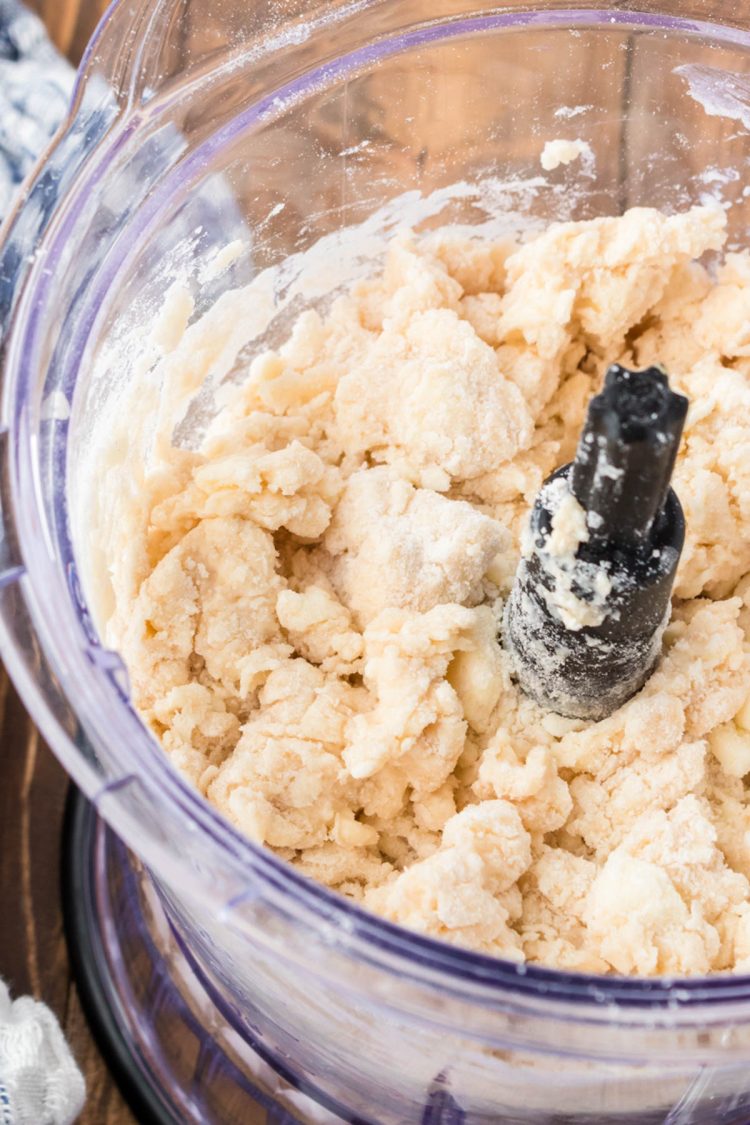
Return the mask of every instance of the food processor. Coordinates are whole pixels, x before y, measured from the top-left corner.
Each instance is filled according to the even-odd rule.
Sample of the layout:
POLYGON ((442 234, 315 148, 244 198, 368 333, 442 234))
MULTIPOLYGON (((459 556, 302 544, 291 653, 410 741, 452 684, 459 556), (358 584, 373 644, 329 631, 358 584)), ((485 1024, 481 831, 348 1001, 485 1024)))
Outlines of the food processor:
POLYGON ((98 633, 83 572, 98 561, 84 550, 86 501, 98 478, 90 455, 116 397, 149 359, 142 347, 175 280, 191 288, 199 316, 227 289, 264 282, 271 310, 236 334, 226 359, 226 378, 238 378, 258 349, 284 334, 301 307, 325 308, 336 290, 376 269, 384 240, 403 223, 424 231, 446 223, 482 228, 588 218, 644 204, 670 211, 710 200, 727 209, 730 249, 747 245, 750 210, 750 17, 726 2, 620 3, 609 8, 465 0, 114 0, 84 56, 69 116, 6 225, 0 258, 4 369, 0 442, 0 642, 8 670, 45 738, 89 802, 69 808, 65 870, 68 930, 90 1014, 144 1121, 433 1123, 746 1122, 750 1119, 750 976, 729 975, 675 980, 588 976, 490 958, 401 929, 312 882, 238 833, 178 774, 130 705, 126 670, 98 633), (596 159, 543 173, 538 160, 545 141, 562 137, 586 140, 596 159))

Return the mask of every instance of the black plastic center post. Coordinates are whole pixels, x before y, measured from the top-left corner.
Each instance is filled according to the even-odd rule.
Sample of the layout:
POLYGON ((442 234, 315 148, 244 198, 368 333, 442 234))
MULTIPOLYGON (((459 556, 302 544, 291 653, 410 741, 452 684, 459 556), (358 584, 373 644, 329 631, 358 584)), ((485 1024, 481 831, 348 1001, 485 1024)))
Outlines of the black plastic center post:
POLYGON ((670 390, 667 377, 659 367, 635 372, 616 365, 609 368, 602 392, 591 400, 575 460, 552 475, 541 489, 532 511, 527 544, 506 609, 504 640, 514 659, 516 677, 523 690, 543 706, 562 715, 597 720, 611 713, 644 685, 658 658, 685 529, 681 506, 670 482, 689 402, 670 390))

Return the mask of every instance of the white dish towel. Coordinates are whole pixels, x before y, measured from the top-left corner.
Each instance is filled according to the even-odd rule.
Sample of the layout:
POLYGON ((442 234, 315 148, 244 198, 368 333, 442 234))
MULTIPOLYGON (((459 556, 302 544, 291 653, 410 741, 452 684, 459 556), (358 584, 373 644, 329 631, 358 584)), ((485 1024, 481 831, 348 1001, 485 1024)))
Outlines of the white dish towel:
POLYGON ((71 1125, 81 1111, 85 1096, 85 1084, 54 1016, 46 1005, 27 996, 12 1002, 6 985, 0 980, 0 1125, 71 1125))

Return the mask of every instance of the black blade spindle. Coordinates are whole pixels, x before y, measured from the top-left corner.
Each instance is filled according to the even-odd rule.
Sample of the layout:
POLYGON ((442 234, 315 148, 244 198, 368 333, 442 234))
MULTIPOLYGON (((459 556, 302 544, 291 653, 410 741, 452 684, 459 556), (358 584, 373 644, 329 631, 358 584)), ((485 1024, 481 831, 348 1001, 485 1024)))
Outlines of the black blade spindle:
POLYGON ((531 514, 529 545, 519 567, 505 614, 505 642, 514 659, 516 677, 523 690, 546 708, 567 716, 597 720, 612 712, 643 686, 657 661, 685 531, 682 509, 670 483, 688 405, 687 398, 670 390, 667 377, 659 367, 634 372, 615 364, 608 371, 602 392, 591 400, 575 460, 552 475, 540 491, 531 514), (577 537, 569 549, 570 533, 561 535, 561 522, 573 518, 577 537))

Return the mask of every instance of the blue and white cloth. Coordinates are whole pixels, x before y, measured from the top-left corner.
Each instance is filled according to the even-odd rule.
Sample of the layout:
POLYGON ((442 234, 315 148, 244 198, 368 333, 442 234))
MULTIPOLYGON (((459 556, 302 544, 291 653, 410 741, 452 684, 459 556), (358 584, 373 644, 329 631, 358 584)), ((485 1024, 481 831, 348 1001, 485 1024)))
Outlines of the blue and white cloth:
POLYGON ((0 0, 0 220, 5 216, 17 186, 23 180, 43 151, 65 115, 73 87, 75 75, 73 69, 51 44, 41 20, 26 9, 16 0, 0 0))
MULTIPOLYGON (((74 71, 49 42, 42 22, 15 0, 0 0, 0 221, 6 215, 17 188, 38 159, 65 116, 74 81, 74 71)), ((53 1013, 43 1003, 26 996, 12 1002, 6 985, 0 980, 0 1125, 71 1125, 82 1110, 86 1086, 53 1013)))

